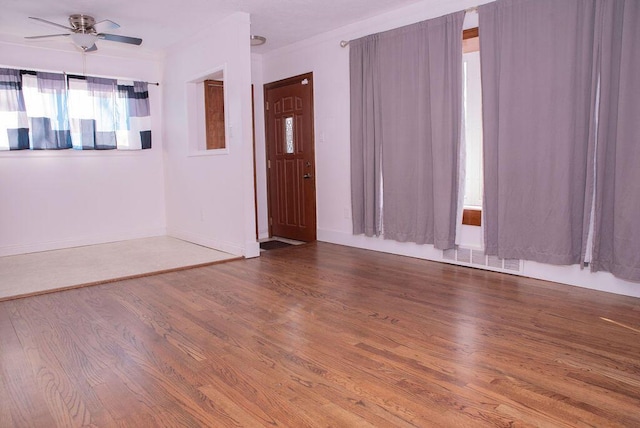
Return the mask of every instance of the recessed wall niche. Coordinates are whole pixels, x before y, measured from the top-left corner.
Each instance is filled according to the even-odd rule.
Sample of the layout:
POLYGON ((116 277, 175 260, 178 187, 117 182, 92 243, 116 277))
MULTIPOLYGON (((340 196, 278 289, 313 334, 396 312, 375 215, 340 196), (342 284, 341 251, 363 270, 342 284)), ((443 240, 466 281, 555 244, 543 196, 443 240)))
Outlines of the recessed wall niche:
POLYGON ((200 156, 229 154, 229 121, 226 106, 228 105, 226 91, 224 83, 227 68, 223 65, 187 82, 186 87, 188 124, 189 132, 188 156, 200 156))

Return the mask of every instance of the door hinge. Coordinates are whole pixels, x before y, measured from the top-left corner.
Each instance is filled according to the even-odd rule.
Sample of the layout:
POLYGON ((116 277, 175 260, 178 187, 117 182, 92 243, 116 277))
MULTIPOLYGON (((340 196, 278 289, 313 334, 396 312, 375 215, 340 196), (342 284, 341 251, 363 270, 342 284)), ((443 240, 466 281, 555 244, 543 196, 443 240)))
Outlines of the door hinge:
POLYGON ((273 224, 273 220, 271 216, 269 219, 269 225, 272 226, 273 224))
POLYGON ((267 101, 265 102, 266 106, 266 109, 268 112, 269 108, 269 102, 267 101))
POLYGON ((270 160, 267 160, 267 166, 269 170, 271 168, 271 164, 270 160))

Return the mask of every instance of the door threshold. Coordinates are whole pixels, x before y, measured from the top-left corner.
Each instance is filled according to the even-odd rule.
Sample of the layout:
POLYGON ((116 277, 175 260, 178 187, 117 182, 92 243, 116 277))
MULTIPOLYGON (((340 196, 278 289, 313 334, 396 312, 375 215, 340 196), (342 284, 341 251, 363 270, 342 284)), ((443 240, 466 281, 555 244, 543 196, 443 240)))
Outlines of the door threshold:
POLYGON ((259 243, 273 241, 278 241, 286 243, 293 245, 300 245, 305 243, 306 242, 280 237, 275 236, 271 237, 258 240, 259 243))

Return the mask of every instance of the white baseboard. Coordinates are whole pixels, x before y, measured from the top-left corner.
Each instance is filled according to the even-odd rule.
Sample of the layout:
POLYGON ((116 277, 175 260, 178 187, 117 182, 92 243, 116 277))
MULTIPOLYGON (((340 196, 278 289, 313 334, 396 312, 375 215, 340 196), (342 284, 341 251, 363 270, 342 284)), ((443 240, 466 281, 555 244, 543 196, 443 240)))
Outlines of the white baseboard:
POLYGON ((159 236, 164 236, 167 231, 163 228, 134 231, 120 234, 87 236, 83 237, 77 237, 61 240, 31 243, 27 244, 0 246, 0 257, 54 250, 115 242, 134 239, 138 239, 159 236))
MULTIPOLYGON (((511 274, 594 290, 634 297, 640 297, 640 284, 634 283, 617 278, 606 272, 593 273, 576 265, 568 266, 556 266, 526 261, 522 261, 522 270, 518 272, 508 272, 511 274)), ((411 243, 402 243, 381 238, 368 237, 337 231, 318 229, 317 233, 318 241, 338 244, 353 247, 445 263, 465 266, 487 270, 496 270, 488 268, 444 260, 442 251, 436 249, 431 245, 419 245, 411 243)))
POLYGON ((168 229, 167 235, 186 241, 203 246, 235 255, 240 256, 254 257, 253 253, 257 252, 259 255, 259 243, 254 243, 258 250, 252 251, 248 251, 252 254, 247 255, 245 250, 242 246, 235 243, 228 242, 217 239, 205 237, 187 231, 176 229, 168 229))
POLYGON ((386 240, 381 237, 367 237, 363 235, 353 235, 348 233, 323 229, 318 229, 317 234, 317 240, 320 241, 387 253, 435 261, 441 261, 442 257, 442 252, 436 249, 431 245, 420 245, 413 243, 403 243, 391 240, 386 240))

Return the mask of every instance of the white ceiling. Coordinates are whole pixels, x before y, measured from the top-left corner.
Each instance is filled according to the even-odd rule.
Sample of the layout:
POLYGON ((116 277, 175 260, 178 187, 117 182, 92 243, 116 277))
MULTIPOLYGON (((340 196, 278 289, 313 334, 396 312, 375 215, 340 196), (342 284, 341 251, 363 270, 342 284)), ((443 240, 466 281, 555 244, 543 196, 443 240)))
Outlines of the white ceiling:
MULTIPOLYGON (((121 28, 107 32, 123 35, 142 38, 144 50, 159 51, 197 32, 205 25, 214 25, 219 20, 237 11, 246 12, 251 15, 251 34, 263 35, 268 39, 266 44, 252 50, 258 53, 263 53, 366 18, 396 8, 422 0, 177 0, 56 0, 0 0, 2 11, 0 15, 0 33, 15 37, 63 33, 63 29, 28 19, 29 15, 38 17, 64 25, 68 25, 68 16, 77 12, 94 16, 96 20, 109 19, 120 24, 121 28)), ((55 38, 28 42, 33 44, 69 43, 68 38, 55 38)), ((125 46, 122 48, 133 49, 137 47, 125 46)), ((102 41, 114 45, 120 45, 112 42, 102 41)))

